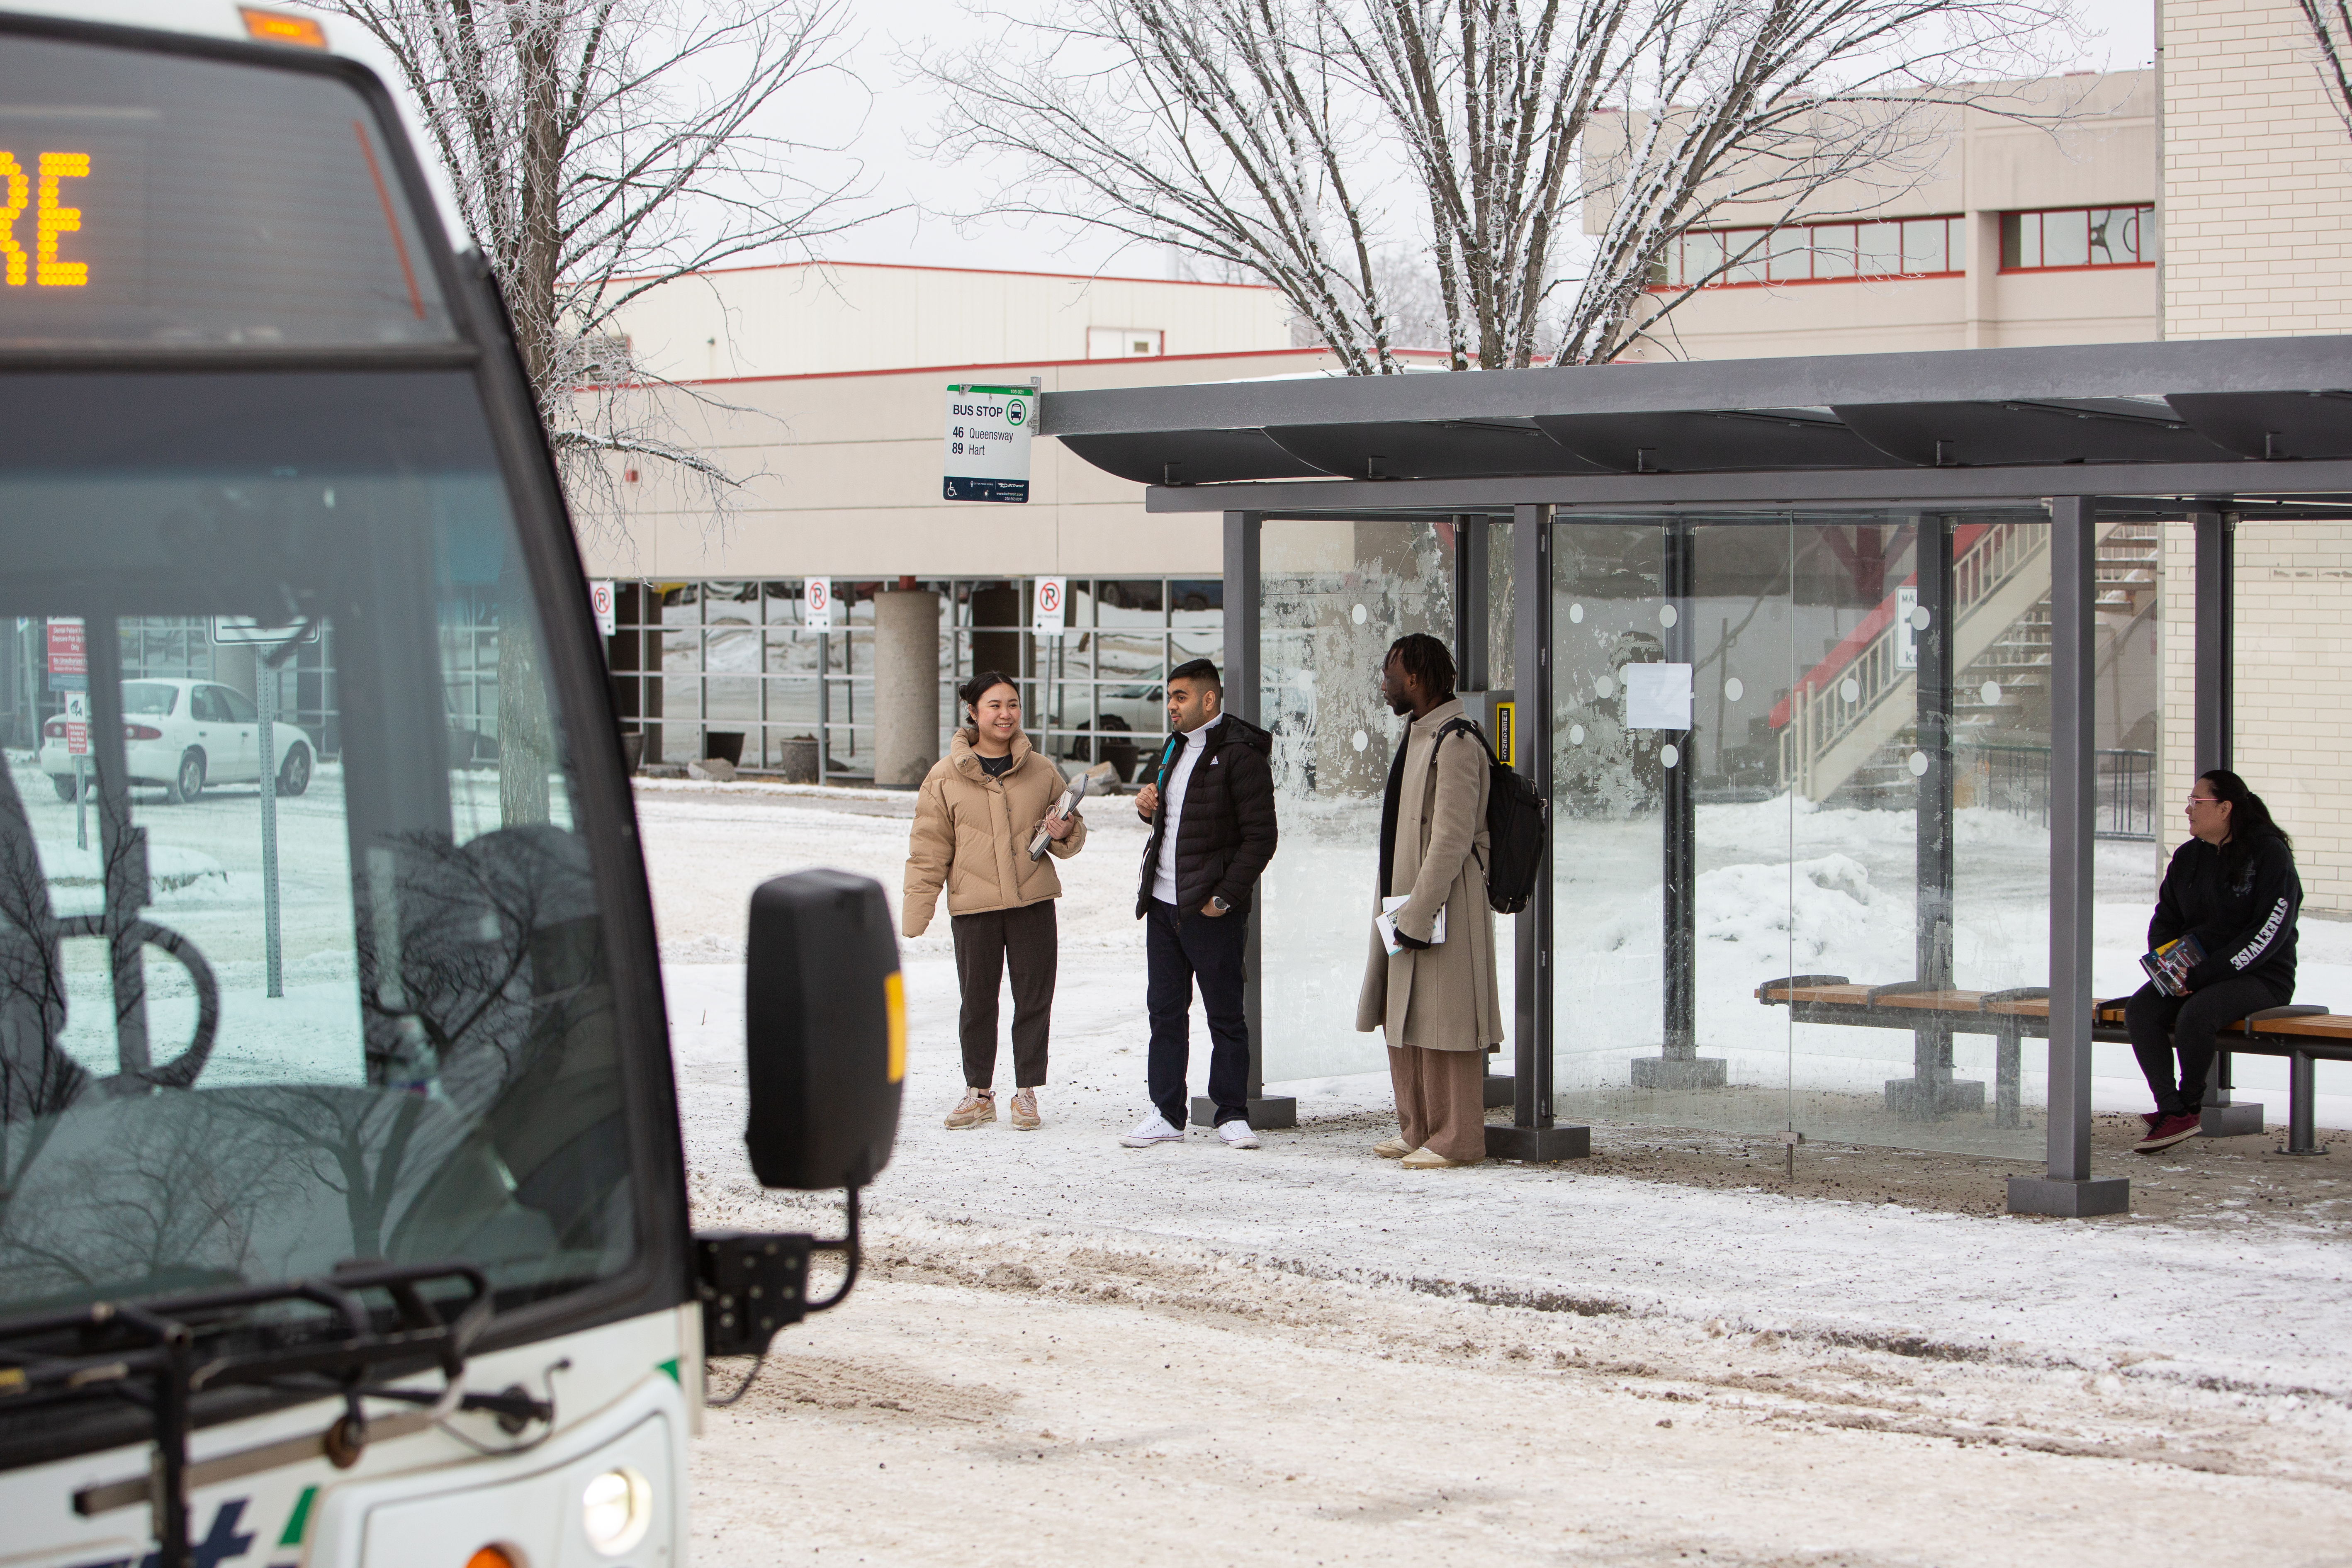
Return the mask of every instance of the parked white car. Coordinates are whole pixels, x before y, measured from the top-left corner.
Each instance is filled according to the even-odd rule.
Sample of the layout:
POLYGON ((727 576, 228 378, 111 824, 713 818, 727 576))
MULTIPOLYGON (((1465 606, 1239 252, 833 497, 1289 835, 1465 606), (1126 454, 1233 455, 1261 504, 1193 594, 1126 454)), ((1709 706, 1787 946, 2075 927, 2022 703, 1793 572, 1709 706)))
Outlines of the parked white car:
MULTIPOLYGON (((162 785, 174 804, 194 800, 207 784, 258 783, 261 777, 258 713, 250 697, 230 686, 189 679, 142 679, 122 683, 126 767, 132 785, 162 785)), ((272 721, 272 763, 280 796, 298 796, 306 791, 316 763, 316 738, 300 727, 282 720, 272 721)), ((63 718, 52 718, 44 724, 38 761, 62 800, 75 798, 75 766, 63 718)))

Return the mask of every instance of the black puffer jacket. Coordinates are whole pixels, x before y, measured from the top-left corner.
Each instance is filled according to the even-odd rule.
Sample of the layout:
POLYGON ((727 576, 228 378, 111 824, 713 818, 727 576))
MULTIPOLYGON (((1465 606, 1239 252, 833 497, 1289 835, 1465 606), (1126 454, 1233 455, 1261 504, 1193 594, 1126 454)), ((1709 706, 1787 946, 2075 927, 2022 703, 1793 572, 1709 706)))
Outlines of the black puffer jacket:
POLYGON ((2195 934, 2208 956, 2187 977, 2193 990, 2241 976, 2267 982, 2283 999, 2292 994, 2296 974, 2297 919, 2304 894, 2288 843, 2275 836, 2217 847, 2193 837, 2177 849, 2162 882, 2148 936, 2151 951, 2184 934, 2195 934))
MULTIPOLYGON (((1255 882, 1272 858, 1277 844, 1276 816, 1270 767, 1271 736, 1264 730, 1228 712, 1209 729, 1202 753, 1193 764, 1180 817, 1175 873, 1178 909, 1193 911, 1221 895, 1238 915, 1248 912, 1255 882)), ((1142 858, 1137 917, 1148 914, 1167 815, 1164 799, 1150 819, 1152 830, 1142 858)), ((1146 781, 1165 795, 1165 779, 1182 752, 1173 737, 1151 765, 1146 781)))

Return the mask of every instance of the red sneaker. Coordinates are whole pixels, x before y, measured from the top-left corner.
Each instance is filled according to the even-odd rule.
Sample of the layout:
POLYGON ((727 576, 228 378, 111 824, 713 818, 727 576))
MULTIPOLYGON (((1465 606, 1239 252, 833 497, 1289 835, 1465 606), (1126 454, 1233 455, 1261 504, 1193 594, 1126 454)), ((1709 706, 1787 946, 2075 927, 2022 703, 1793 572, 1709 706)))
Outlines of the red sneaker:
POLYGON ((2156 1153, 2199 1135, 2201 1125, 2200 1117, 2194 1112, 2160 1116, 2149 1130, 2147 1136, 2135 1145, 2135 1152, 2156 1153))

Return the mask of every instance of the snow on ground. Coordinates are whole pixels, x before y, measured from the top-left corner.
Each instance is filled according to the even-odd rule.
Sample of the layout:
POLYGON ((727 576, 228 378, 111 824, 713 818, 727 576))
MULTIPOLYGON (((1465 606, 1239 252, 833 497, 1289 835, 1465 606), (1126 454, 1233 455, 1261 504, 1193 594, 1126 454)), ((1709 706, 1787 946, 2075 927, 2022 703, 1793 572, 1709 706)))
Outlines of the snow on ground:
MULTIPOLYGON (((910 1033, 908 1093, 897 1159, 871 1191, 877 1230, 950 1251, 990 1235, 1071 1238, 1141 1250, 1200 1247, 1333 1279, 1449 1282, 1502 1300, 1588 1299, 1670 1321, 1883 1340, 1889 1336, 2078 1364, 2129 1364, 2144 1378, 2256 1390, 2305 1389, 2337 1420, 2352 1393, 2352 1299, 2342 1245, 2314 1226, 2192 1232, 2142 1220, 2097 1223, 1987 1219, 1786 1197, 1766 1191, 1706 1191, 1591 1175, 1570 1164, 1409 1173, 1370 1156, 1377 1079, 1300 1082, 1302 1129, 1268 1134, 1263 1152, 1229 1152, 1201 1131, 1178 1146, 1128 1152, 1114 1138, 1143 1110, 1142 946, 1130 908, 1142 834, 1123 801, 1095 804, 1087 851, 1064 867, 1063 946, 1045 1129, 1029 1135, 997 1128, 950 1134, 938 1121, 961 1085, 952 959, 944 918, 904 949, 910 1033)), ((908 797, 879 795, 821 798, 776 787, 644 786, 637 796, 661 935, 689 1159, 704 1205, 756 1203, 741 1157, 741 969, 734 964, 749 890, 764 877, 818 863, 878 877, 897 901, 908 797)), ((2341 928, 2315 922, 2305 929, 2315 973, 2352 968, 2341 928)), ((1807 880, 1826 894, 1855 885, 1829 846, 1806 843, 1807 880)), ((1907 898, 1894 921, 1908 939, 1907 898)))

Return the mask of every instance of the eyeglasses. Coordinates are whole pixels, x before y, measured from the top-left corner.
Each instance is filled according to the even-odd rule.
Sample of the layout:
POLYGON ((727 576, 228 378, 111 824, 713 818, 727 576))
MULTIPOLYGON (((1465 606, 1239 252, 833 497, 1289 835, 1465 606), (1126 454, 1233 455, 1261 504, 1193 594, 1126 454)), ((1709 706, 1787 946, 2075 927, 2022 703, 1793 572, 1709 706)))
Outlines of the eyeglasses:
POLYGON ((2187 797, 2186 805, 2192 807, 2202 805, 2222 804, 2219 797, 2209 795, 2203 796, 2193 795, 2187 797))

